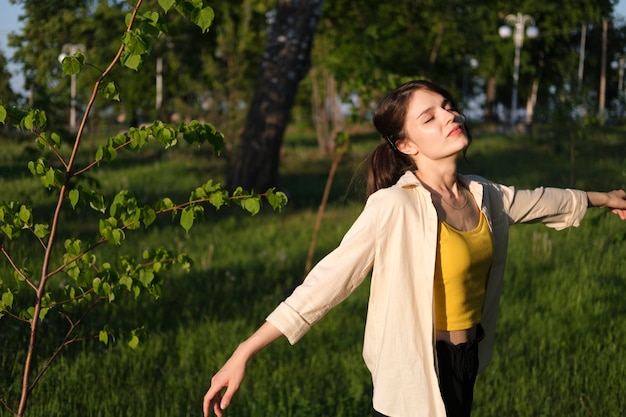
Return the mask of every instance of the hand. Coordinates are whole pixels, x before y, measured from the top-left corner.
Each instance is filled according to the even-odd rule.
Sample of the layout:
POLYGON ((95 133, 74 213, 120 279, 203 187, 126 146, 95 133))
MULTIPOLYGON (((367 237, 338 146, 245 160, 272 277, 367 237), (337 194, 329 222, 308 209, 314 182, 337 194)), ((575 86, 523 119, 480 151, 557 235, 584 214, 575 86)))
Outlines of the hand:
POLYGON ((247 359, 239 355, 236 350, 233 355, 213 377, 211 380, 211 385, 204 397, 203 406, 204 417, 209 417, 212 408, 216 416, 223 417, 223 411, 230 403, 232 398, 239 388, 244 378, 247 359), (222 388, 226 388, 226 392, 222 395, 222 388))
POLYGON ((211 408, 218 417, 222 417, 223 411, 230 403, 232 398, 239 388, 244 377, 247 363, 258 351, 281 336, 281 332, 269 322, 265 322, 253 335, 241 344, 240 344, 231 357, 213 377, 211 381, 211 385, 204 397, 203 406, 204 417, 209 417, 211 408), (226 392, 222 395, 222 388, 226 388, 226 392))
POLYGON ((592 206, 609 208, 615 214, 619 216, 621 220, 626 220, 626 192, 623 190, 614 190, 606 193, 592 192, 587 192, 589 200, 592 206))
POLYGON ((606 207, 610 208, 613 213, 619 216, 621 220, 626 220, 626 192, 623 190, 615 190, 607 193, 608 197, 608 202, 606 203, 606 207))

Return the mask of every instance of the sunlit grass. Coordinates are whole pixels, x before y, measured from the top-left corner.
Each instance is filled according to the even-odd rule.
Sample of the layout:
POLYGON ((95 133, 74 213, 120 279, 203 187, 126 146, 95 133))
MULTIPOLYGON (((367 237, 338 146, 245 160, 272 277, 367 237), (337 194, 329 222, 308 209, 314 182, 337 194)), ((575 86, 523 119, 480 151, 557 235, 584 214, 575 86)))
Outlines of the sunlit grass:
MULTIPOLYGON (((175 269, 166 273, 163 297, 158 301, 127 302, 96 312, 86 326, 96 331, 102 322, 128 329, 144 323, 149 333, 149 340, 134 352, 120 343, 107 348, 94 341, 71 346, 50 369, 33 392, 28 412, 33 416, 200 416, 201 400, 213 374, 233 350, 303 278, 305 262, 330 161, 320 156, 311 136, 302 135, 296 140, 287 139, 282 156, 281 179, 292 200, 282 214, 264 210, 255 218, 229 208, 206 214, 206 220, 187 233, 175 222, 161 221, 158 228, 130 234, 125 245, 100 249, 98 257, 114 259, 121 254, 138 256, 144 248, 161 245, 190 254, 195 264, 189 275, 175 269)), ((475 416, 620 416, 626 407, 624 398, 626 366, 620 355, 626 350, 626 276, 626 224, 599 210, 593 210, 579 228, 556 232, 536 225, 513 227, 494 360, 477 382, 475 416)), ((371 414, 371 382, 360 355, 369 286, 365 283, 350 298, 332 311, 294 347, 281 339, 251 361, 246 379, 227 416, 362 416, 371 414)), ((541 185, 569 186, 570 164, 568 149, 554 142, 559 132, 530 136, 477 135, 468 155, 471 167, 461 163, 461 172, 474 172, 505 183, 526 187, 541 185)), ((127 187, 151 204, 163 194, 187 199, 189 190, 212 177, 222 181, 224 164, 199 150, 184 147, 170 155, 155 151, 146 155, 128 155, 113 165, 100 167, 92 176, 107 195, 127 187)), ((362 207, 360 199, 351 197, 354 172, 378 140, 374 134, 355 137, 338 173, 317 245, 316 260, 335 247, 362 207)), ((576 186, 604 190, 624 186, 623 166, 626 155, 624 132, 606 129, 591 135, 577 149, 576 186)), ((2 317, 0 325, 0 397, 16 403, 25 344, 22 335, 28 330, 2 317)), ((36 180, 16 170, 29 156, 7 138, 0 144, 15 157, 1 160, 0 199, 27 199, 34 204, 51 204, 36 180)), ((65 231, 88 235, 96 230, 85 222, 90 212, 84 209, 75 216, 67 216, 65 231)), ((50 350, 53 335, 43 335, 40 355, 50 350)), ((4 259, 0 264, 3 282, 13 280, 4 259)), ((36 257, 36 248, 27 245, 18 252, 36 257)))

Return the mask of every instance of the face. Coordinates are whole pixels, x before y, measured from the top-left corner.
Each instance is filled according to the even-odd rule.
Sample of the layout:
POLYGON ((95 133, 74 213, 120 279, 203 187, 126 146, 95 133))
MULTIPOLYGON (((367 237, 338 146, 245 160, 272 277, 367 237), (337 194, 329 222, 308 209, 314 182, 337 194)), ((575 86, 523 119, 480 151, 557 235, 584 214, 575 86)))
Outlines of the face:
POLYGON ((398 149, 402 152, 411 156, 417 161, 424 158, 435 160, 454 158, 468 146, 469 142, 465 131, 462 116, 456 111, 452 110, 452 106, 444 97, 437 93, 422 89, 414 92, 409 102, 404 128, 405 139, 398 143, 398 149))

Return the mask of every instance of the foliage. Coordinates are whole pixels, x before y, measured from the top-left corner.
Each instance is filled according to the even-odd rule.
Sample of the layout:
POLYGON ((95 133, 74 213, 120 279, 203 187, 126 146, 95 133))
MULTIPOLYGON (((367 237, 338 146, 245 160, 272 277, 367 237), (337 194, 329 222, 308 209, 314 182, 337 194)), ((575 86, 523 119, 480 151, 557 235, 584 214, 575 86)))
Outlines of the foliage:
MULTIPOLYGON (((119 344, 106 349, 94 340, 71 346, 40 381, 28 407, 32 415, 56 417, 92 416, 109 417, 198 416, 210 378, 240 342, 255 329, 301 278, 331 159, 319 156, 313 133, 296 131, 291 129, 284 146, 283 177, 291 202, 281 215, 266 210, 251 218, 242 212, 222 210, 199 224, 188 235, 176 224, 165 221, 141 234, 128 235, 133 247, 104 246, 102 251, 141 252, 143 247, 164 244, 182 248, 195 262, 189 274, 175 268, 168 273, 159 304, 135 299, 125 292, 112 308, 92 312, 102 320, 126 323, 130 329, 139 316, 150 336, 134 351, 119 344)), ((487 417, 516 416, 620 416, 626 405, 624 401, 626 362, 619 360, 626 340, 623 272, 626 259, 623 222, 599 209, 592 209, 579 228, 556 232, 540 226, 513 226, 493 362, 477 381, 475 414, 487 417)), ((368 291, 367 281, 354 294, 333 310, 294 347, 281 340, 259 353, 250 364, 243 384, 227 415, 307 417, 318 414, 354 417, 371 414, 371 378, 361 356, 368 291)), ((490 134, 475 126, 475 139, 468 153, 469 167, 462 162, 461 171, 478 173, 506 184, 529 188, 537 185, 568 186, 569 171, 567 156, 551 140, 562 128, 539 127, 534 136, 490 134)), ((221 158, 207 162, 202 154, 182 144, 168 151, 168 159, 120 153, 118 163, 103 173, 107 188, 128 178, 147 195, 170 194, 220 166, 221 158)), ((362 208, 362 201, 346 201, 345 195, 358 168, 379 139, 370 132, 351 136, 351 149, 342 159, 331 191, 317 245, 315 261, 334 248, 362 208)), ((578 174, 580 188, 601 189, 620 186, 624 146, 624 127, 594 128, 581 146, 578 174)), ((26 346, 4 336, 5 328, 0 327, 0 386, 15 385, 20 373, 14 368, 14 356, 22 356, 26 346)), ((14 176, 0 184, 0 195, 13 184, 25 184, 14 176)), ((84 233, 81 218, 72 219, 74 234, 84 233)), ((12 155, 19 144, 14 142, 2 146, 12 155)), ((10 160, 1 155, 4 170, 10 160)))
POLYGON ((17 93, 13 92, 10 83, 11 74, 8 70, 7 66, 7 62, 6 58, 0 50, 0 95, 6 102, 14 104, 17 97, 17 93))
MULTIPOLYGON (((490 94, 479 82, 493 80, 497 85, 497 96, 492 98, 499 102, 510 103, 513 70, 514 42, 499 37, 498 30, 507 14, 522 13, 532 15, 540 32, 537 39, 525 38, 521 55, 519 90, 522 100, 529 96, 534 82, 539 81, 539 104, 545 109, 551 99, 580 90, 585 92, 583 104, 591 111, 598 102, 591 100, 591 93, 597 92, 601 71, 601 25, 603 18, 612 20, 613 3, 607 0, 598 2, 590 0, 549 2, 529 0, 523 2, 499 1, 448 1, 358 2, 339 0, 326 3, 318 35, 334 47, 323 63, 340 83, 339 91, 356 92, 365 95, 365 104, 371 96, 375 98, 407 78, 428 78, 446 87, 459 98, 462 91, 472 91, 477 84, 480 92, 490 94), (578 86, 578 64, 580 45, 580 31, 583 24, 589 25, 583 87, 578 86), (477 68, 470 68, 466 62, 473 58, 478 64, 477 68)), ((625 47, 617 21, 609 34, 607 55, 610 60, 625 47)), ((616 92, 614 88, 608 90, 609 98, 616 92)))
MULTIPOLYGON (((136 126, 156 118, 163 120, 185 120, 207 118, 223 126, 222 130, 230 137, 231 126, 219 117, 227 118, 223 101, 233 95, 241 96, 236 100, 245 102, 253 87, 256 65, 261 55, 264 36, 265 15, 271 1, 242 1, 217 2, 214 6, 217 15, 211 22, 211 30, 205 31, 173 8, 159 17, 159 24, 167 28, 168 33, 158 37, 146 46, 152 49, 152 53, 144 58, 141 74, 113 68, 110 74, 124 93, 121 102, 104 102, 96 104, 90 125, 101 128, 114 124, 136 126), (157 92, 158 77, 162 80, 161 92, 157 92), (224 84, 229 86, 226 92, 221 89, 224 84)), ((84 54, 89 65, 76 79, 76 96, 80 111, 88 100, 87 92, 116 51, 120 38, 125 33, 124 18, 131 2, 103 0, 50 1, 44 4, 35 0, 16 0, 24 7, 22 32, 9 34, 9 43, 16 51, 12 59, 24 68, 25 86, 32 91, 33 105, 47 112, 50 121, 56 123, 66 119, 65 110, 70 106, 69 79, 63 77, 57 60, 64 44, 78 43, 84 46, 84 54), (53 14, 58 19, 48 19, 53 14)), ((141 11, 155 10, 158 6, 157 0, 142 1, 141 11)))
MULTIPOLYGON (((148 229, 163 215, 180 216, 180 224, 187 233, 204 215, 206 204, 218 209, 232 203, 254 215, 260 212, 262 197, 275 209, 281 209, 286 203, 286 194, 269 189, 262 195, 237 187, 231 195, 218 183, 210 180, 191 191, 188 201, 176 202, 168 196, 162 197, 152 206, 146 204, 131 190, 121 189, 109 200, 90 182, 88 173, 104 164, 114 162, 122 150, 137 153, 153 142, 166 149, 176 146, 181 140, 196 147, 208 142, 217 154, 224 148, 223 134, 210 124, 196 121, 174 125, 157 121, 148 126, 136 128, 109 138, 104 145, 99 146, 90 162, 81 165, 77 158, 83 140, 85 125, 97 97, 118 101, 120 93, 115 83, 109 79, 112 68, 118 63, 129 69, 138 70, 158 36, 168 31, 161 14, 153 11, 140 11, 141 0, 126 17, 127 28, 117 53, 95 84, 79 128, 67 152, 63 135, 47 130, 48 122, 46 113, 38 109, 24 110, 0 103, 0 123, 9 123, 33 135, 40 156, 28 163, 28 169, 57 200, 48 220, 35 207, 18 201, 0 201, 0 231, 3 241, 0 251, 13 270, 14 284, 1 282, 0 318, 11 319, 29 325, 28 349, 24 359, 23 376, 19 403, 16 409, 0 398, 0 402, 14 415, 24 416, 28 397, 54 359, 70 344, 94 337, 106 344, 121 337, 107 322, 96 335, 81 335, 78 331, 85 319, 98 305, 114 303, 127 292, 135 299, 143 295, 159 299, 162 294, 162 274, 175 264, 186 270, 191 269, 191 259, 184 253, 176 253, 164 247, 145 248, 139 260, 124 254, 116 261, 98 258, 94 251, 104 244, 121 245, 131 231, 148 229), (35 364, 38 337, 53 313, 64 321, 66 330, 64 338, 43 362, 35 364), (79 211, 86 208, 93 210, 92 221, 97 223, 97 237, 87 241, 78 235, 64 235, 63 221, 67 210, 79 211), (12 252, 19 240, 31 241, 38 250, 30 251, 23 259, 12 252)), ((159 4, 165 12, 172 10, 186 16, 203 31, 207 31, 214 18, 213 8, 196 1, 159 0, 159 4)), ((79 52, 63 59, 62 68, 66 75, 77 75, 85 65, 85 56, 79 52)), ((145 331, 140 327, 124 335, 128 346, 135 349, 145 337, 145 331)))

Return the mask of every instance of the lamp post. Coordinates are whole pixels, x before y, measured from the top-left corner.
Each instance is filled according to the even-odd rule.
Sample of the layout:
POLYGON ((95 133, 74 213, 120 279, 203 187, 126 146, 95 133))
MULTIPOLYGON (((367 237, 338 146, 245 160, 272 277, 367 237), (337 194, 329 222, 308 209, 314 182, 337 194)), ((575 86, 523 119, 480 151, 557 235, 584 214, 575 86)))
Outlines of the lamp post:
MULTIPOLYGON (((71 98, 70 107, 70 111, 69 126, 71 131, 76 130, 76 74, 72 74, 70 84, 70 94, 71 98)), ((61 53, 58 58, 59 63, 61 63, 65 57, 85 52, 85 46, 81 44, 75 44, 67 43, 62 46, 61 53)))
POLYGON ((616 56, 616 60, 611 62, 611 68, 618 71, 618 100, 617 109, 618 117, 621 118, 622 116, 622 101, 624 97, 624 75, 626 64, 626 56, 616 56))
POLYGON ((499 29, 499 37, 506 38, 513 36, 515 50, 513 80, 513 88, 511 104, 511 125, 515 124, 517 110, 518 90, 520 59, 520 54, 524 38, 524 33, 530 38, 534 38, 538 36, 539 32, 532 17, 519 12, 516 14, 510 14, 505 17, 506 25, 502 25, 499 29), (511 27, 514 27, 514 33, 512 33, 511 27))
POLYGON ((615 60, 611 62, 611 68, 618 71, 618 95, 621 97, 623 93, 623 86, 624 70, 626 66, 626 56, 618 56, 615 60))

